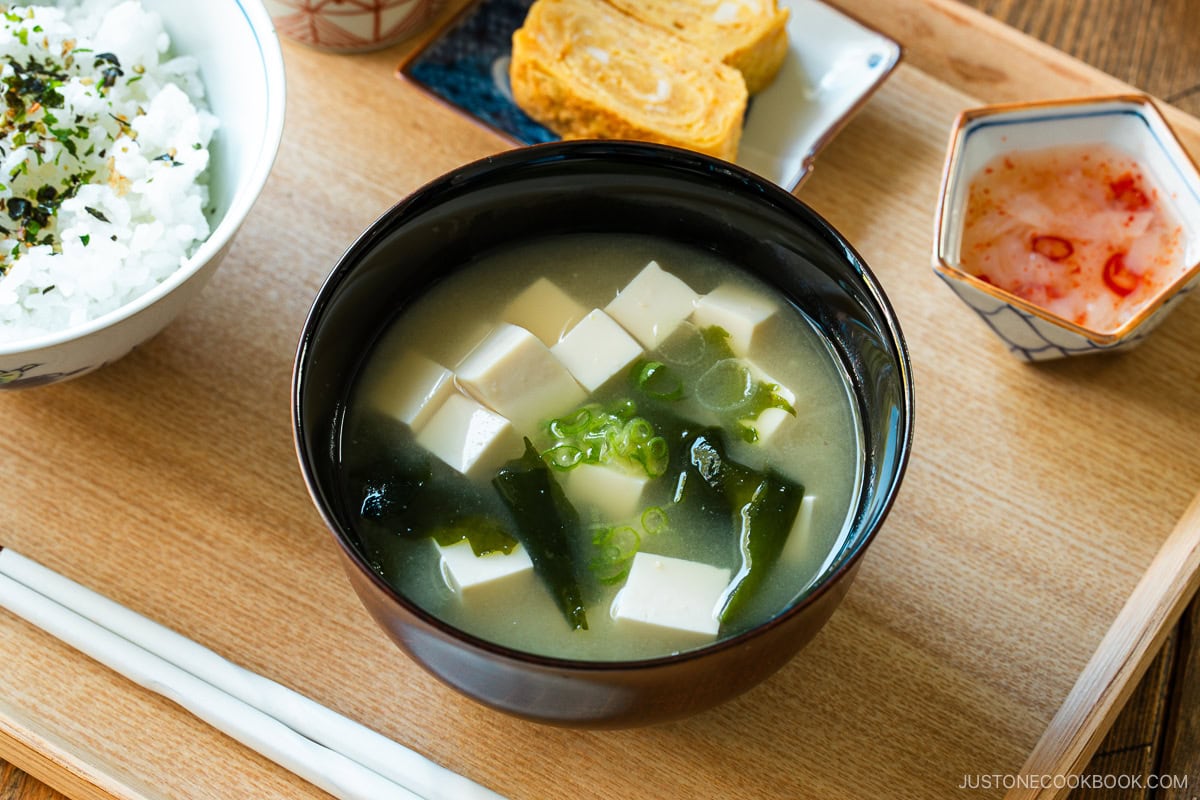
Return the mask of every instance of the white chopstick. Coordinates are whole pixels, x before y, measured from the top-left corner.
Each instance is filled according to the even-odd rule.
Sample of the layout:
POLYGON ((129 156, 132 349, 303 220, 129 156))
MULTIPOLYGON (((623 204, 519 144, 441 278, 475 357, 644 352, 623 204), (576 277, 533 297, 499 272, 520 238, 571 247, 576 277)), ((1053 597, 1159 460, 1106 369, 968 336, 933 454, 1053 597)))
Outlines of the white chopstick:
POLYGON ((338 798, 354 800, 503 800, 498 794, 444 768, 372 730, 338 714, 296 692, 234 664, 206 648, 62 576, 8 548, 0 547, 0 605, 146 688, 172 700, 201 719, 338 798))

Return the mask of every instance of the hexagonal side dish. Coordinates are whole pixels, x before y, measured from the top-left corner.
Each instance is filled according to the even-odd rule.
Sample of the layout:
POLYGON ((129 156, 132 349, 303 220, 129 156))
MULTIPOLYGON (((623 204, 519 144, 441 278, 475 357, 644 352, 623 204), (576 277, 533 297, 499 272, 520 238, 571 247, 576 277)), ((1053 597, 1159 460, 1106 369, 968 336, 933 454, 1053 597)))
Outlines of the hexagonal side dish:
POLYGON ((986 106, 964 111, 955 119, 945 164, 936 216, 933 255, 933 270, 967 303, 1018 358, 1034 361, 1127 348, 1143 340, 1200 280, 1200 171, 1150 97, 1140 94, 986 106), (1183 270, 1115 330, 1100 330, 1076 323, 966 271, 960 263, 968 192, 972 179, 989 161, 1003 154, 1090 143, 1107 144, 1138 160, 1161 190, 1160 200, 1182 228, 1183 270))

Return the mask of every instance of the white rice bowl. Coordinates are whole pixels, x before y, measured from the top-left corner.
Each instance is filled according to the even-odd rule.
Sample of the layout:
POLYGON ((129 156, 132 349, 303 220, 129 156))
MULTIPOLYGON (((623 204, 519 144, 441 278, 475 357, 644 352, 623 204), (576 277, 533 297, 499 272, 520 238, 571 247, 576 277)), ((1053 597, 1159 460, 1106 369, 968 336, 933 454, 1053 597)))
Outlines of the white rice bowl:
POLYGON ((143 8, 139 0, 84 0, 51 6, 9 7, 0 20, 0 80, 7 99, 18 93, 25 111, 14 119, 10 100, 0 149, 0 346, 67 330, 109 313, 140 297, 176 272, 208 234, 206 169, 217 117, 207 111, 195 57, 172 55, 160 15, 143 8), (40 199, 50 186, 56 196, 41 204, 40 199))

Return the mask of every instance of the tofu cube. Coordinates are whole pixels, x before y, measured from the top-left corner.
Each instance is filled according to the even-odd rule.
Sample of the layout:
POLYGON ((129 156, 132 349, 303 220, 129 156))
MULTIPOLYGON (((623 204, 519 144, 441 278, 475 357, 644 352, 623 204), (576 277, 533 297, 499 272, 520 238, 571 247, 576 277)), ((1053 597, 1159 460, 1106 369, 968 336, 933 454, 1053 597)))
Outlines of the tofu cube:
POLYGON ((755 418, 746 419, 739 421, 744 425, 754 430, 757 437, 754 444, 764 447, 783 427, 787 423, 794 420, 794 416, 782 409, 773 407, 764 410, 755 418))
POLYGON ((524 328, 506 323, 496 329, 459 364, 456 370, 458 383, 482 403, 510 420, 520 433, 532 433, 545 421, 575 408, 584 402, 587 394, 569 371, 544 343, 524 328))
MULTIPOLYGON (((786 424, 795 420, 796 416, 781 408, 769 407, 760 412, 757 417, 739 420, 741 423, 755 430, 757 434, 756 444, 761 446, 767 444, 786 424)), ((773 384, 777 386, 776 393, 790 404, 795 407, 796 395, 792 390, 775 379, 750 362, 747 362, 752 379, 765 384, 773 384)))
POLYGON ((415 431, 419 431, 433 414, 456 389, 453 374, 446 368, 413 350, 407 350, 388 369, 373 392, 370 402, 372 406, 410 426, 415 431))
POLYGON ((698 640, 712 640, 719 630, 718 605, 731 577, 731 570, 676 558, 639 552, 634 557, 626 583, 615 597, 611 607, 611 614, 618 625, 646 626, 685 635, 698 640))
POLYGON ((647 349, 652 349, 669 336, 679 324, 692 314, 699 297, 684 281, 662 269, 656 261, 650 261, 618 294, 604 309, 608 314, 628 331, 647 349))
POLYGON ((803 498, 784 545, 780 558, 781 562, 794 563, 802 563, 810 556, 812 543, 811 532, 813 508, 817 498, 813 495, 807 493, 803 498))
POLYGON ((735 354, 745 357, 751 354, 754 349, 769 333, 770 328, 780 320, 778 303, 738 284, 724 284, 698 299, 691 320, 700 329, 717 326, 729 333, 728 343, 735 354))
POLYGON ((465 357, 491 335, 495 328, 495 321, 484 322, 476 320, 458 322, 456 319, 454 335, 437 342, 443 364, 454 365, 461 363, 465 357))
POLYGON ((604 520, 613 521, 629 519, 644 505, 643 498, 650 479, 644 474, 638 475, 613 466, 583 463, 567 471, 563 483, 563 490, 574 507, 592 509, 604 520))
POLYGON ((440 555, 441 574, 448 588, 466 603, 477 603, 501 599, 504 595, 517 596, 524 589, 524 585, 533 575, 532 561, 521 545, 516 545, 510 553, 495 552, 479 556, 475 555, 469 542, 465 540, 446 547, 434 543, 440 555))
POLYGON ((579 383, 589 391, 594 391, 632 363, 642 354, 643 348, 625 329, 600 309, 594 309, 568 332, 558 343, 551 347, 551 351, 567 368, 579 383))
POLYGON ((532 333, 548 346, 552 346, 559 342, 564 333, 585 316, 588 310, 546 277, 541 277, 521 292, 506 306, 501 315, 502 321, 525 328, 532 333))
POLYGON ((494 472, 507 461, 521 455, 524 449, 523 442, 508 420, 460 393, 456 392, 449 397, 416 435, 417 443, 454 468, 469 477, 481 480, 490 480, 494 472))

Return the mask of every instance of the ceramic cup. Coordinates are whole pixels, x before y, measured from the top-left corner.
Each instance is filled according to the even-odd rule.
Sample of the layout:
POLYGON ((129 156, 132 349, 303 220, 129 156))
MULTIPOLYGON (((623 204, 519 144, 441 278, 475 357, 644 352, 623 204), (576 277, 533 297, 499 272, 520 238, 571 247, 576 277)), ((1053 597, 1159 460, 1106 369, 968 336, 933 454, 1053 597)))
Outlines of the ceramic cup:
POLYGON ((441 5, 441 0, 263 0, 280 35, 319 50, 342 53, 363 52, 379 49, 399 42, 421 31, 436 14, 441 5))

